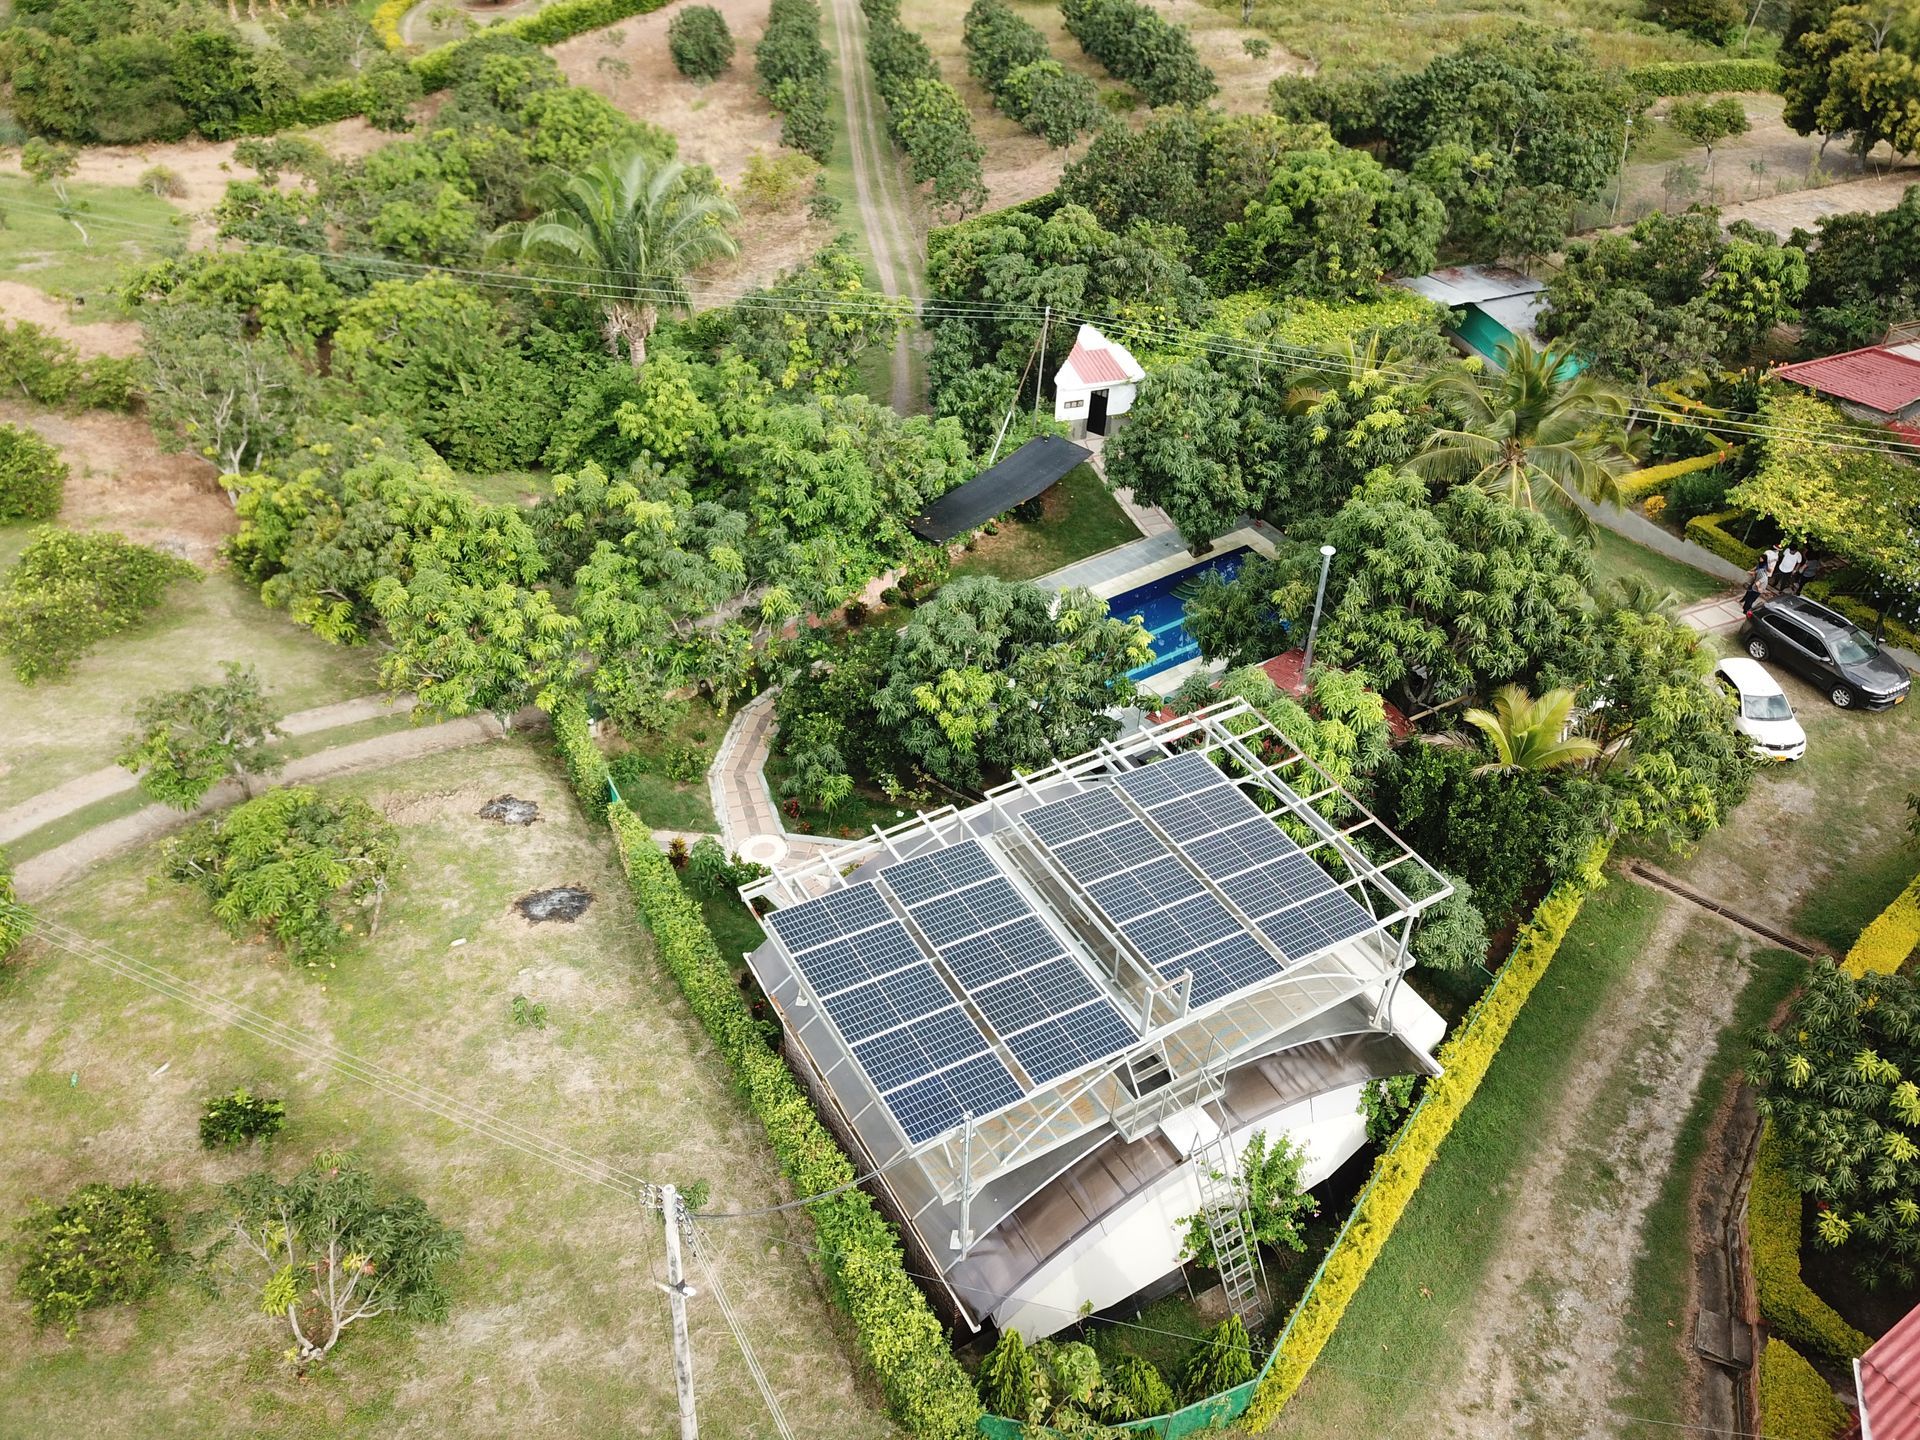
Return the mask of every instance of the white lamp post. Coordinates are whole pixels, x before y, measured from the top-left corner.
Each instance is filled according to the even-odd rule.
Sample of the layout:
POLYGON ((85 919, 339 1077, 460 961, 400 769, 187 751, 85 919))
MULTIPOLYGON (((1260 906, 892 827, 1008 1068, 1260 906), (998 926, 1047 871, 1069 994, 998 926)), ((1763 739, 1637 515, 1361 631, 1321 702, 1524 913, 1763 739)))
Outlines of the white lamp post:
POLYGON ((1312 662, 1313 648, 1321 616, 1321 612, 1329 576, 1331 562, 1337 548, 1330 544, 1323 544, 1320 548, 1322 563, 1314 607, 1302 665, 1302 679, 1303 685, 1312 662))

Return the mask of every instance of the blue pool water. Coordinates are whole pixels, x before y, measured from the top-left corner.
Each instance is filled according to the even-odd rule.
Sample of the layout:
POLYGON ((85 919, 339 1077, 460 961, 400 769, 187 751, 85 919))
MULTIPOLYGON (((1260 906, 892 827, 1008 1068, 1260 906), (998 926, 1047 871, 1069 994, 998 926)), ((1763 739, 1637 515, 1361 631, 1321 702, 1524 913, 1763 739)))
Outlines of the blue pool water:
POLYGON ((1152 661, 1129 672, 1129 678, 1138 681, 1200 656, 1199 647, 1184 627, 1185 608, 1178 591, 1210 571, 1229 581, 1236 577, 1248 552, 1244 546, 1114 596, 1108 602, 1109 614, 1122 619, 1140 617, 1149 635, 1155 655, 1152 661))

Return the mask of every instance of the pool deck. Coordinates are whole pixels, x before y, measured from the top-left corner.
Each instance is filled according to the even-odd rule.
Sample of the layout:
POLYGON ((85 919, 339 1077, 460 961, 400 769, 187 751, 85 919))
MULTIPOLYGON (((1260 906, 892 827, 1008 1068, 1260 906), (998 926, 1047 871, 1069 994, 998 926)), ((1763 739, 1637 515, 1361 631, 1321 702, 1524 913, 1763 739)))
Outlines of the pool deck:
POLYGON ((1202 563, 1210 557, 1248 547, 1270 558, 1281 534, 1263 522, 1245 520, 1240 527, 1216 538, 1206 555, 1196 556, 1176 531, 1150 536, 1112 548, 1038 578, 1034 583, 1051 591, 1083 586, 1103 600, 1202 563))

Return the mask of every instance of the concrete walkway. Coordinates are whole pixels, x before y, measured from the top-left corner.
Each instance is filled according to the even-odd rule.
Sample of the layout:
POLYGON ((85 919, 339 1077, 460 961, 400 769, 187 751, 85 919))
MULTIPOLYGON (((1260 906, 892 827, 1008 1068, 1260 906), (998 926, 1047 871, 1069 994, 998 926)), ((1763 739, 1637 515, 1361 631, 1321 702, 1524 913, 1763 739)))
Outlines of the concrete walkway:
MULTIPOLYGON (((9 844, 36 830, 94 804, 135 790, 138 777, 121 767, 111 766, 93 771, 33 796, 0 813, 0 847, 9 844)), ((344 727, 384 717, 410 714, 417 702, 413 695, 395 697, 375 696, 345 701, 294 713, 276 722, 284 735, 294 737, 344 727)))
MULTIPOLYGON (((205 814, 241 802, 254 793, 252 786, 230 779, 209 792, 191 813, 157 804, 89 830, 70 841, 24 861, 15 869, 16 888, 21 900, 39 899, 93 865, 178 829, 205 814)), ((261 788, 287 784, 311 783, 350 773, 383 767, 499 738, 507 731, 492 714, 480 714, 353 742, 292 760, 272 777, 261 777, 261 788)))
MULTIPOLYGON (((1166 513, 1160 508, 1136 502, 1133 492, 1129 489, 1111 492, 1122 510, 1144 537, 1158 537, 1171 534, 1178 538, 1177 528, 1166 513)), ((1104 435, 1087 434, 1076 441, 1092 452, 1091 464, 1104 483, 1106 479, 1104 449, 1109 437, 1104 435)))
POLYGON ((1576 502, 1587 515, 1601 526, 1642 546, 1734 585, 1743 585, 1748 573, 1737 565, 1686 539, 1671 532, 1638 512, 1608 505, 1603 506, 1576 496, 1576 502))

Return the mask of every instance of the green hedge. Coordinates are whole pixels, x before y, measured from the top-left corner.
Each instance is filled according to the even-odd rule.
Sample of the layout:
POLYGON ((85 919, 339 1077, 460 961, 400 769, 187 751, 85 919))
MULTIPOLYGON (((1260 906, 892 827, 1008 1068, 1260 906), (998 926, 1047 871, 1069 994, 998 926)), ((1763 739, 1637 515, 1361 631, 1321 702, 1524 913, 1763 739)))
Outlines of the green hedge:
POLYGON ((1888 640, 1909 649, 1920 650, 1920 633, 1893 617, 1883 617, 1874 606, 1851 595, 1836 594, 1831 582, 1814 580, 1805 587, 1808 594, 1835 609, 1870 631, 1881 625, 1888 640))
MULTIPOLYGON (((694 1013, 725 1057, 745 1100, 764 1126, 784 1173, 799 1195, 819 1194, 852 1183, 855 1169, 782 1058, 770 1047, 692 897, 683 889, 670 863, 626 805, 617 802, 607 810, 636 905, 655 942, 660 961, 675 978, 694 1013)), ((851 1319, 860 1351, 880 1383, 896 1420, 919 1440, 959 1440, 973 1433, 982 1413, 973 1386, 957 1361, 942 1326, 906 1270, 899 1238, 869 1196, 856 1187, 806 1206, 819 1238, 819 1257, 835 1301, 851 1319)))
POLYGON ((1778 62, 1761 59, 1727 59, 1706 61, 1657 63, 1633 68, 1626 72, 1626 81, 1643 95, 1657 97, 1748 91, 1780 92, 1782 71, 1778 62))
POLYGON ((1729 447, 1716 452, 1642 469, 1622 477, 1618 483, 1622 498, 1630 502, 1664 489, 1670 481, 1681 475, 1711 468, 1722 463, 1733 455, 1736 447, 1729 447))
POLYGON ((1530 994, 1547 969, 1586 898, 1600 883, 1607 846, 1597 844, 1579 871, 1556 885, 1535 911, 1497 977, 1436 1056, 1444 1072, 1429 1083, 1421 1103, 1405 1123, 1391 1148, 1378 1160, 1372 1179, 1281 1335, 1243 1422, 1248 1433, 1258 1433, 1271 1425, 1311 1369, 1415 1192, 1446 1136, 1472 1098, 1530 994))
MULTIPOLYGON (((669 0, 561 0, 533 14, 482 29, 470 37, 428 51, 410 63, 428 93, 447 87, 464 47, 492 34, 505 34, 542 46, 554 44, 573 36, 662 8, 669 0)), ((293 102, 270 113, 248 117, 240 128, 248 134, 264 134, 331 123, 362 113, 365 101, 362 88, 358 81, 340 81, 307 91, 293 102)))
POLYGON ((585 810, 596 818, 605 817, 610 795, 610 774, 608 762, 592 736, 586 700, 578 691, 567 691, 554 706, 551 715, 552 734, 576 796, 585 810))
POLYGON ((1761 557, 1761 552, 1741 541, 1724 528, 1728 522, 1745 513, 1737 509, 1693 517, 1685 526, 1685 538, 1746 570, 1751 570, 1761 557))
POLYGON ((1808 1361, 1783 1340, 1769 1339, 1761 1355, 1758 1378, 1759 1428, 1761 1434, 1779 1440, 1833 1440, 1850 1421, 1850 1413, 1826 1381, 1808 1361))
POLYGON ((1757 1299, 1762 1316, 1775 1333, 1808 1349, 1845 1363, 1863 1352, 1871 1342, 1820 1298, 1802 1279, 1800 1254, 1802 1197, 1783 1166, 1770 1123, 1764 1128, 1749 1192, 1749 1227, 1757 1299))
POLYGON ((0 849, 0 962, 4 962, 18 947, 26 932, 28 914, 17 902, 12 870, 4 851, 0 849))

